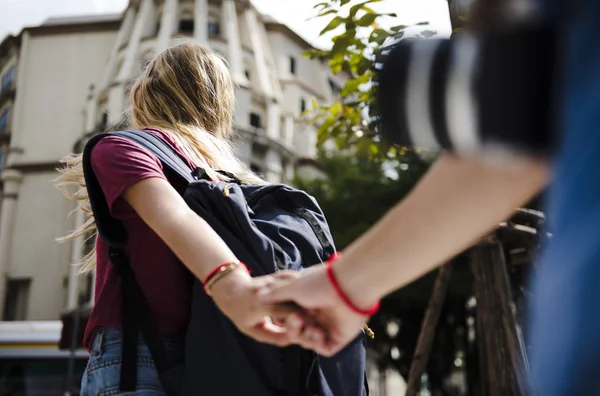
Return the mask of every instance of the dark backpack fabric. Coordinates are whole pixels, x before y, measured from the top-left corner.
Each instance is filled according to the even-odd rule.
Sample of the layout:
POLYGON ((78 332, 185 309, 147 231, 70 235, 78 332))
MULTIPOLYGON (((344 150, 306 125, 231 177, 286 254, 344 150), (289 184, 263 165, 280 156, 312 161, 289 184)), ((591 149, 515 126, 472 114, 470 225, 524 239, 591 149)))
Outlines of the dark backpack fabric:
POLYGON ((193 170, 166 144, 156 136, 144 131, 122 131, 94 136, 85 147, 83 158, 85 180, 99 234, 108 245, 111 262, 121 276, 124 292, 124 310, 121 391, 134 391, 136 386, 136 349, 138 333, 142 333, 168 395, 187 395, 360 396, 369 395, 365 372, 365 338, 363 334, 334 357, 325 358, 296 346, 281 348, 257 342, 239 332, 230 320, 220 312, 210 297, 206 295, 200 280, 194 283, 190 321, 185 342, 185 365, 174 367, 170 364, 141 290, 125 256, 126 233, 121 222, 110 216, 105 198, 91 167, 90 154, 95 144, 106 136, 116 135, 132 141, 154 153, 162 161, 165 171, 189 183, 183 197, 190 208, 207 222, 249 268, 253 276, 270 274, 283 269, 298 270, 326 261, 336 249, 325 218, 317 202, 304 192, 285 185, 252 186, 242 184, 231 175, 223 172, 232 182, 209 181, 203 169, 193 170))

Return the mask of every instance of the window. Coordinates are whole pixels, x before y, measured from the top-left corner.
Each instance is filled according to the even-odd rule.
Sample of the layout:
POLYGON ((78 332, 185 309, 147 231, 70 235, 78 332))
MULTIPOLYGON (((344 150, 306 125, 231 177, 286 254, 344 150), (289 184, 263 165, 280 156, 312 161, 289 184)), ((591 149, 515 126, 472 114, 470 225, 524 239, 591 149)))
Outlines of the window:
POLYGON ((27 315, 27 309, 30 291, 31 279, 9 279, 7 282, 6 295, 3 316, 3 321, 21 321, 26 319, 27 315))
POLYGON ((253 127, 257 128, 261 128, 261 119, 259 114, 253 112, 251 113, 250 114, 250 125, 253 127))
POLYGON ((105 110, 102 114, 100 122, 98 128, 99 131, 106 131, 108 127, 108 112, 106 111, 105 110))
POLYGON ((220 36, 221 33, 220 28, 220 23, 217 21, 209 21, 208 26, 209 39, 210 38, 214 38, 220 36))
POLYGON ((263 173, 263 171, 261 167, 255 163, 251 163, 250 167, 253 173, 254 172, 255 174, 262 175, 263 173))
POLYGON ((329 78, 329 84, 333 94, 337 96, 338 95, 341 93, 341 90, 337 83, 331 78, 329 78))
POLYGON ((290 72, 292 75, 296 75, 296 59, 294 57, 290 57, 290 72))
POLYGON ((81 306, 87 304, 92 301, 92 295, 94 278, 92 274, 88 273, 80 278, 79 286, 78 301, 78 306, 81 306))
POLYGON ((306 111, 306 103, 305 99, 302 98, 300 101, 300 105, 301 115, 306 111))
POLYGON ((15 69, 14 65, 3 75, 1 80, 0 91, 4 91, 10 89, 14 81, 15 69))
POLYGON ((248 80, 252 79, 249 77, 251 77, 250 72, 248 69, 247 69, 245 69, 245 75, 248 80))
POLYGON ((292 181, 288 179, 288 172, 290 163, 287 160, 283 159, 281 164, 282 168, 281 179, 281 183, 285 184, 286 183, 290 182, 292 181))
POLYGON ((188 35, 192 35, 194 31, 194 25, 195 27, 194 20, 192 19, 184 19, 180 21, 179 26, 179 32, 182 34, 188 35))
POLYGON ((0 111, 0 135, 6 132, 8 128, 9 108, 5 108, 1 113, 0 111))
POLYGON ((280 138, 284 140, 286 139, 286 127, 287 129, 285 117, 281 117, 280 120, 280 138))

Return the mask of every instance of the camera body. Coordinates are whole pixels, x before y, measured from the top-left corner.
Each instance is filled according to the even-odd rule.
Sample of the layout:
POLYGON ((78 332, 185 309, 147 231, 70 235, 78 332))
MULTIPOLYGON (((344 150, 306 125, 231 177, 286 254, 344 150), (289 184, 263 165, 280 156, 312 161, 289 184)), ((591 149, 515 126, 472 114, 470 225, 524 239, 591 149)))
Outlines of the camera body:
POLYGON ((557 43, 555 30, 544 26, 522 25, 482 36, 462 35, 452 39, 404 40, 390 47, 382 60, 377 79, 378 99, 377 103, 380 120, 380 132, 392 143, 415 146, 433 150, 446 149, 461 155, 503 154, 521 154, 546 157, 553 151, 556 139, 553 130, 557 94, 557 43))

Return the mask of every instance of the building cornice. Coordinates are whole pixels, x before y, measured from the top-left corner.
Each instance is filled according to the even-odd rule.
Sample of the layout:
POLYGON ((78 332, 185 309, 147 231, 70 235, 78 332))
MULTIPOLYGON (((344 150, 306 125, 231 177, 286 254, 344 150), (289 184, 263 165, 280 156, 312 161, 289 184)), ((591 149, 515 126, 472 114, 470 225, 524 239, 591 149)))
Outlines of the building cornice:
POLYGON ((20 172, 24 174, 28 173, 43 172, 47 172, 54 171, 61 166, 61 162, 48 161, 43 162, 19 163, 11 164, 8 169, 12 169, 20 172))
POLYGON ((86 33, 91 32, 114 31, 118 31, 121 23, 121 17, 119 19, 86 23, 75 23, 51 25, 43 25, 36 27, 28 27, 22 30, 27 31, 33 36, 59 34, 86 33))
POLYGON ((264 22, 265 27, 268 32, 276 32, 281 33, 289 37, 297 44, 301 47, 306 50, 314 49, 316 48, 286 25, 278 22, 264 22))

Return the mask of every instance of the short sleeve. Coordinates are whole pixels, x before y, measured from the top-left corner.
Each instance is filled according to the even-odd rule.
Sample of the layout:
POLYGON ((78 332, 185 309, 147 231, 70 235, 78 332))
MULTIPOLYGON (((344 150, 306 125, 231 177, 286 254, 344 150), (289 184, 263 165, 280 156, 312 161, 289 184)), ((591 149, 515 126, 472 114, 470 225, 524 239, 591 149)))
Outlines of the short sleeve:
POLYGON ((111 213, 113 213, 113 206, 127 188, 144 179, 155 178, 167 179, 163 171, 162 165, 157 157, 147 150, 126 139, 116 136, 109 136, 98 142, 91 152, 91 165, 99 184, 105 195, 111 213))

